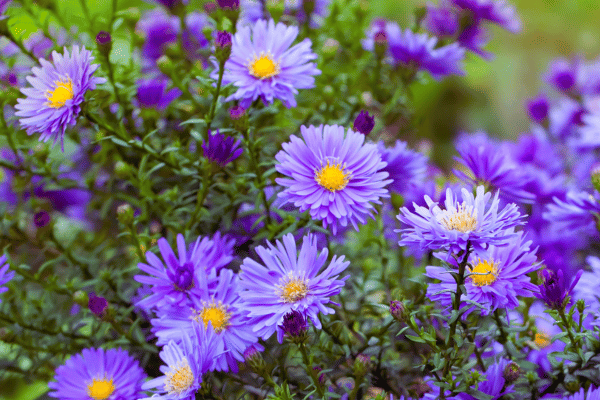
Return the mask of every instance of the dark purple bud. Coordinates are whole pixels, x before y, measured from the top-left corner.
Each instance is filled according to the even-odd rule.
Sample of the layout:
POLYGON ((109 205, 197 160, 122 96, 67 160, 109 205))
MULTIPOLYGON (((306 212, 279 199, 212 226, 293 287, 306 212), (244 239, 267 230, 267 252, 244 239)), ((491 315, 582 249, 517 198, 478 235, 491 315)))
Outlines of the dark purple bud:
POLYGON ((354 131, 359 132, 365 135, 367 135, 372 131, 375 124, 374 116, 369 115, 368 111, 362 110, 356 118, 353 127, 354 131))
POLYGON ((8 73, 2 77, 3 80, 7 82, 12 86, 16 86, 18 83, 18 78, 16 74, 12 72, 10 72, 8 73))
POLYGON ((33 220, 36 227, 41 228, 45 227, 50 221, 50 216, 47 212, 42 210, 42 211, 37 212, 34 216, 33 220))
POLYGON ((238 105, 233 107, 229 109, 230 118, 233 120, 237 120, 241 118, 245 115, 246 109, 243 107, 238 105))
POLYGON ((317 371, 317 374, 319 382, 321 385, 325 384, 325 378, 326 380, 325 374, 320 373, 324 370, 319 366, 313 366, 313 370, 317 371))
POLYGON ((217 164, 222 167, 225 167, 226 165, 240 156, 243 150, 240 146, 240 140, 235 141, 233 137, 225 136, 218 131, 214 134, 209 133, 208 141, 202 144, 203 154, 208 160, 217 164))
POLYGON ((398 321, 401 322, 405 321, 406 315, 406 309, 404 305, 401 301, 395 300, 390 303, 390 312, 393 317, 398 321))
POLYGON ((234 10, 238 9, 239 7, 239 0, 217 0, 217 4, 218 4, 220 8, 224 9, 228 8, 234 10))
POLYGON ((528 100, 526 104, 529 115, 532 120, 538 122, 545 120, 548 115, 549 106, 547 98, 543 95, 539 95, 538 97, 528 100))
POLYGON ((104 31, 101 31, 97 34, 96 38, 96 42, 99 52, 106 57, 109 55, 112 48, 112 40, 111 36, 108 32, 104 31))
POLYGON ((187 262, 182 265, 178 265, 174 270, 170 269, 167 269, 167 275, 174 285, 176 290, 182 291, 186 291, 191 289, 194 285, 194 264, 190 262, 187 262))
POLYGON ((299 343, 305 341, 307 337, 307 324, 305 318, 301 312, 294 310, 284 315, 283 320, 283 324, 280 326, 283 330, 285 335, 293 341, 299 343))
POLYGON ((89 298, 88 307, 92 313, 99 317, 102 317, 104 313, 108 306, 108 302, 105 298, 97 296, 93 292, 89 294, 89 298))
POLYGON ((539 294, 535 294, 536 296, 544 301, 548 307, 557 310, 564 309, 566 306, 566 300, 570 295, 571 292, 579 280, 584 270, 579 270, 568 289, 566 285, 562 270, 556 272, 546 269, 542 271, 543 282, 539 287, 539 294))
POLYGON ((547 77, 548 82, 557 89, 565 92, 571 90, 574 86, 576 82, 577 71, 578 67, 577 63, 572 63, 563 59, 557 59, 552 62, 549 67, 549 71, 547 77))
POLYGON ((215 44, 215 56, 220 63, 224 64, 228 60, 231 53, 232 41, 232 37, 230 33, 226 31, 219 31, 216 33, 215 44))

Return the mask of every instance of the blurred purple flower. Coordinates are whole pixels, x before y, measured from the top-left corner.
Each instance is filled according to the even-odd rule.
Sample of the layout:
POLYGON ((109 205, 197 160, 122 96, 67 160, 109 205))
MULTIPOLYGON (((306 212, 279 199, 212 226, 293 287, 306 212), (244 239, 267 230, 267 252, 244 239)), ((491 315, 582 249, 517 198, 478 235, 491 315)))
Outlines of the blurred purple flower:
POLYGON ((533 121, 537 122, 541 122, 546 119, 548 115, 549 105, 548 98, 542 94, 534 98, 530 99, 526 102, 527 111, 530 117, 533 121))
POLYGON ((509 4, 504 0, 450 0, 458 7, 471 11, 473 18, 477 21, 482 20, 486 20, 497 24, 503 28, 513 33, 518 33, 521 29, 521 22, 514 7, 509 4))
POLYGON ((377 147, 381 156, 382 160, 388 164, 382 170, 389 173, 389 178, 393 180, 387 187, 389 191, 401 194, 404 194, 411 187, 421 182, 425 176, 427 171, 427 157, 419 152, 412 150, 407 147, 407 143, 397 140, 394 147, 386 147, 382 141, 377 142, 377 147))
POLYGON ((240 146, 241 142, 240 139, 236 140, 232 137, 223 135, 218 130, 213 134, 209 133, 208 141, 202 144, 203 154, 209 161, 216 163, 223 168, 229 163, 238 158, 242 154, 243 150, 240 146))
POLYGON ((580 60, 569 61, 562 58, 553 60, 549 65, 546 75, 546 80, 558 90, 563 92, 567 92, 573 88, 576 85, 578 72, 581 64, 580 60))
POLYGON ((459 22, 457 13, 446 1, 442 1, 436 6, 431 3, 427 3, 427 13, 423 23, 429 32, 438 37, 452 36, 459 30, 459 22))
POLYGON ((155 108, 158 110, 163 110, 167 108, 172 101, 179 97, 182 93, 179 88, 175 87, 167 91, 168 81, 166 78, 157 78, 155 79, 145 79, 137 81, 137 93, 136 97, 140 107, 149 108, 155 108))
POLYGON ((570 286, 567 288, 562 269, 556 272, 546 269, 542 271, 543 282, 539 287, 539 292, 534 295, 544 301, 546 305, 550 308, 557 310, 562 308, 566 298, 571 295, 571 293, 577 284, 583 273, 583 270, 579 270, 571 282, 570 286))
POLYGON ((93 292, 89 294, 89 298, 88 307, 91 312, 97 316, 100 317, 103 315, 108 306, 108 302, 104 297, 96 296, 93 292))

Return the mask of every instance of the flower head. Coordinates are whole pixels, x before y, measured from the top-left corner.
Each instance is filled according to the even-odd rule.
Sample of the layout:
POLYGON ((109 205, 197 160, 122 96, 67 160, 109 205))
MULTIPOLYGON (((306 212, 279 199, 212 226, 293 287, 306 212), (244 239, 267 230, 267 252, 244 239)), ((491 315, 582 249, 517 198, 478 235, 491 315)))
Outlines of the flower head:
POLYGON ((15 271, 9 271, 9 264, 7 263, 7 259, 6 255, 2 255, 0 258, 0 294, 4 293, 9 289, 1 286, 7 283, 14 277, 15 271))
POLYGON ((248 323, 245 310, 240 299, 240 288, 238 278, 231 270, 223 269, 218 276, 212 273, 200 281, 199 296, 195 297, 186 306, 176 305, 168 307, 163 307, 157 310, 158 318, 151 320, 152 330, 158 338, 158 345, 167 344, 171 339, 179 343, 181 329, 190 335, 196 326, 203 330, 209 330, 209 325, 214 332, 215 345, 220 351, 214 357, 214 369, 221 371, 230 371, 237 372, 238 368, 237 363, 244 360, 243 354, 248 347, 254 346, 262 351, 262 346, 257 344, 258 338, 252 330, 252 325, 248 323))
POLYGON ((383 161, 388 164, 382 170, 389 173, 389 178, 394 180, 388 185, 388 189, 392 192, 403 194, 413 185, 418 184, 425 176, 427 169, 427 157, 424 155, 408 148, 407 143, 398 140, 393 147, 386 147, 382 141, 377 143, 377 147, 381 156, 383 161))
POLYGON ((485 20, 492 22, 513 33, 518 33, 521 29, 521 22, 516 12, 514 7, 509 4, 504 0, 451 0, 455 5, 463 9, 469 10, 476 21, 485 20))
POLYGON ((302 313, 296 310, 293 310, 283 316, 283 323, 281 324, 281 328, 284 332, 284 335, 294 341, 296 340, 301 341, 305 340, 308 327, 305 318, 302 313))
POLYGON ((168 80, 164 79, 145 79, 137 81, 137 99, 140 106, 146 108, 155 108, 158 110, 163 110, 167 108, 170 103, 181 95, 182 93, 180 89, 175 87, 167 91, 168 80))
POLYGON ((427 4, 427 13, 423 23, 426 28, 433 34, 438 37, 451 36, 457 32, 460 26, 459 25, 458 15, 455 10, 450 7, 445 3, 443 2, 437 7, 430 3, 427 4))
POLYGON ((203 287, 200 283, 205 279, 205 275, 213 271, 217 271, 229 263, 233 258, 233 242, 223 238, 217 233, 212 239, 199 237, 188 249, 182 234, 177 235, 177 243, 179 258, 176 258, 166 239, 162 238, 158 239, 158 245, 164 264, 155 254, 150 251, 146 253, 147 264, 139 262, 138 267, 150 276, 144 275, 137 275, 133 278, 144 285, 151 285, 153 294, 137 302, 136 306, 147 309, 153 307, 161 307, 167 304, 173 304, 184 305, 201 295, 196 289, 203 287))
MULTIPOLYGON (((530 249, 531 241, 524 241, 523 232, 518 232, 502 246, 491 246, 486 250, 476 250, 470 255, 465 284, 466 293, 464 298, 478 303, 484 307, 477 310, 483 315, 487 315, 497 309, 513 309, 519 306, 518 297, 532 297, 538 290, 537 286, 531 283, 527 274, 539 268, 536 255, 536 248, 530 249)), ((441 283, 430 284, 427 291, 430 299, 434 301, 439 301, 443 306, 452 307, 452 292, 456 290, 456 283, 449 271, 442 267, 430 267, 427 270, 426 276, 440 280, 441 283)), ((451 258, 447 260, 455 267, 458 267, 455 260, 451 258)), ((465 301, 464 307, 471 307, 465 301)))
MULTIPOLYGON (((317 57, 311 50, 311 39, 305 39, 297 45, 290 47, 298 34, 298 28, 273 21, 258 20, 252 27, 244 26, 239 28, 234 36, 230 57, 226 63, 223 78, 223 85, 233 83, 238 89, 234 94, 228 97, 225 101, 239 100, 242 107, 248 108, 255 99, 260 98, 267 104, 272 104, 275 99, 280 99, 287 108, 295 107, 297 103, 295 97, 299 89, 308 89, 314 87, 314 75, 320 74, 315 63, 309 62, 317 57)), ((211 75, 214 79, 218 76, 218 65, 211 75)))
POLYGON ((287 178, 277 178, 275 182, 287 188, 277 196, 301 209, 300 213, 309 210, 311 218, 323 220, 324 227, 331 225, 334 235, 339 226, 346 227, 350 222, 358 231, 357 222, 365 223, 365 217, 371 216, 374 208, 373 203, 380 204, 380 198, 390 197, 385 187, 391 180, 386 180, 388 173, 382 171, 386 164, 382 161, 375 144, 366 144, 364 135, 348 129, 345 135, 343 126, 300 126, 303 139, 291 135, 291 141, 282 145, 283 149, 275 157, 278 162, 276 170, 287 178))
POLYGON ((546 119, 548 115, 549 105, 548 98, 544 95, 540 95, 527 101, 526 105, 528 113, 531 119, 536 122, 541 122, 546 119))
POLYGON ((225 8, 234 9, 234 10, 239 8, 240 4, 240 0, 216 0, 219 7, 225 9, 225 8))
POLYGON ((577 83, 577 77, 580 67, 580 62, 577 60, 571 61, 561 58, 553 60, 549 65, 546 76, 546 80, 558 90, 563 92, 567 92, 573 88, 574 88, 577 83))
POLYGON ((564 201, 555 197, 553 203, 547 204, 543 216, 544 219, 556 224, 561 228, 572 232, 574 231, 585 232, 591 235, 596 232, 596 219, 594 215, 600 212, 600 202, 597 196, 584 191, 580 192, 573 191, 569 191, 564 201))
POLYGON ((213 134, 209 134, 208 142, 202 143, 203 154, 207 159, 223 167, 232 161, 236 159, 242 154, 243 150, 240 146, 241 142, 240 139, 236 140, 232 137, 223 135, 217 129, 217 132, 213 134))
POLYGON ((142 394, 141 387, 146 376, 139 363, 124 350, 120 349, 109 349, 109 350, 90 348, 83 351, 67 360, 65 364, 58 367, 55 372, 55 380, 48 383, 50 390, 49 396, 61 399, 84 399, 103 400, 139 398, 142 394))
POLYGON ((600 258, 593 256, 589 256, 586 260, 588 265, 591 267, 592 271, 586 271, 581 274, 581 278, 574 288, 576 299, 583 299, 588 307, 595 320, 595 324, 599 324, 600 314, 600 299, 598 295, 598 284, 600 277, 600 258))
POLYGON ((90 64, 93 58, 88 50, 74 46, 70 54, 65 47, 63 56, 56 52, 52 53, 53 64, 41 58, 39 60, 41 67, 32 67, 33 76, 27 78, 33 87, 20 89, 27 97, 23 99, 17 99, 18 103, 15 107, 18 111, 14 114, 20 117, 20 125, 26 129, 29 135, 37 132, 41 134, 40 140, 44 142, 54 136, 54 145, 60 137, 61 147, 64 152, 64 134, 68 125, 75 125, 77 117, 80 111, 80 105, 84 100, 84 96, 87 91, 95 89, 96 85, 106 82, 104 78, 92 76, 99 66, 98 64, 90 64))
POLYGON ((242 263, 240 275, 241 296, 250 318, 249 324, 260 337, 266 340, 276 331, 279 342, 283 342, 284 332, 281 326, 287 313, 296 310, 310 319, 315 327, 322 328, 317 313, 330 314, 335 311, 325 305, 332 302, 330 297, 338 294, 348 276, 338 280, 339 274, 350 264, 342 257, 334 256, 328 266, 323 269, 327 259, 328 252, 326 248, 317 254, 316 236, 310 235, 305 236, 299 254, 292 234, 290 232, 274 245, 268 242, 268 248, 260 246, 256 248, 256 252, 261 259, 263 265, 247 257, 242 263))
MULTIPOLYGON (((487 395, 492 396, 491 398, 496 400, 501 398, 503 396, 514 392, 514 386, 507 382, 504 376, 504 371, 509 364, 509 361, 505 359, 500 359, 499 361, 491 364, 485 373, 485 380, 477 385, 477 389, 487 395)), ((468 394, 462 393, 456 396, 456 400, 475 400, 478 398, 468 394)))
POLYGON ((565 299, 572 294, 571 293, 575 287, 584 271, 580 269, 567 289, 565 279, 562 270, 554 271, 546 269, 542 271, 543 278, 543 282, 539 287, 539 294, 536 293, 536 296, 545 302, 547 306, 553 309, 561 309, 564 305, 565 299))
POLYGON ((161 366, 160 370, 164 375, 144 383, 142 387, 144 390, 157 389, 157 392, 152 396, 140 400, 158 399, 169 400, 191 400, 195 398, 195 394, 201 386, 202 380, 202 375, 211 370, 215 356, 223 349, 218 346, 212 327, 204 329, 195 325, 190 331, 178 331, 178 340, 170 340, 163 348, 159 355, 166 365, 161 366))
POLYGON ((446 209, 442 209, 428 196, 424 196, 428 207, 422 207, 414 204, 415 212, 411 212, 407 207, 401 208, 397 219, 408 227, 396 231, 402 234, 399 246, 420 244, 420 248, 433 250, 446 249, 451 253, 457 253, 466 249, 469 242, 473 248, 486 249, 489 245, 502 246, 515 234, 510 228, 523 224, 522 220, 523 216, 519 213, 518 208, 515 204, 510 204, 499 210, 498 192, 493 198, 490 205, 491 193, 485 193, 483 185, 476 188, 476 196, 463 188, 462 193, 463 202, 459 202, 458 198, 451 189, 447 189, 444 204, 446 209))

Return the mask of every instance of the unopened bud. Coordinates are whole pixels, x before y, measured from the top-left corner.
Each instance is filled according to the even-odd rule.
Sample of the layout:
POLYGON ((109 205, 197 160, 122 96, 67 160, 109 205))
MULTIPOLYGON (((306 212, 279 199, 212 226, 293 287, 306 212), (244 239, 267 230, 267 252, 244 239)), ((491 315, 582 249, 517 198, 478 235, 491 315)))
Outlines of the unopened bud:
POLYGON ((245 350, 243 355, 245 361, 250 367, 254 372, 260 375, 262 371, 266 368, 266 364, 261 353, 253 346, 251 346, 245 350))
POLYGON ((308 339, 308 335, 307 326, 305 318, 301 312, 294 310, 284 315, 283 320, 283 324, 280 326, 283 330, 286 337, 291 341, 297 344, 304 343, 308 339))
POLYGON ((130 176, 131 170, 130 166, 126 163, 120 160, 115 163, 114 170, 115 174, 118 178, 123 179, 127 178, 130 176))
POLYGON ((399 322, 404 322, 406 319, 406 309, 404 305, 401 301, 395 300, 390 303, 390 312, 394 319, 395 319, 399 322))
POLYGON ((50 221, 50 216, 46 211, 42 210, 36 213, 35 212, 33 219, 34 223, 37 228, 42 228, 48 225, 50 221))
POLYGON ((100 53, 104 56, 108 58, 109 55, 112 48, 112 39, 110 33, 105 31, 101 31, 97 34, 96 39, 96 41, 97 47, 100 53))
POLYGON ((117 217, 119 221, 120 222, 125 225, 128 225, 132 223, 134 218, 134 212, 132 207, 128 204, 123 204, 117 207, 117 217))
POLYGON ((98 317, 102 317, 108 307, 108 303, 106 299, 100 296, 96 296, 95 293, 90 293, 89 297, 88 306, 89 310, 98 317))
POLYGON ((85 291, 79 290, 73 294, 73 301, 81 306, 86 307, 88 306, 89 300, 88 294, 85 291))
POLYGON ((215 42, 215 56, 220 63, 223 64, 229 59, 231 53, 232 41, 232 37, 230 33, 226 31, 218 31, 216 35, 215 42))
POLYGON ((162 55, 156 62, 157 67, 158 67, 161 72, 168 76, 172 73, 174 67, 172 62, 170 58, 166 55, 162 55))
POLYGON ((248 128, 248 114, 246 111, 246 109, 239 105, 233 107, 229 109, 229 114, 232 121, 233 125, 237 130, 241 132, 245 132, 248 128))
POLYGON ((375 124, 374 116, 371 116, 367 111, 363 110, 358 114, 354 122, 353 130, 361 133, 365 135, 365 136, 369 134, 373 129, 375 124))
POLYGON ((374 36, 374 51, 377 57, 381 59, 385 56, 388 48, 388 40, 387 35, 384 29, 383 29, 376 32, 374 36))
POLYGON ((511 384, 517 380, 520 376, 521 374, 521 370, 519 366, 519 365, 514 362, 510 362, 504 369, 503 374, 504 379, 505 379, 507 384, 511 384))
POLYGON ((225 9, 230 9, 235 10, 239 9, 240 1, 238 0, 217 0, 217 3, 220 8, 225 9))
POLYGON ((362 377, 366 375, 369 371, 372 365, 370 357, 364 354, 359 354, 356 358, 353 365, 353 371, 356 377, 362 377))

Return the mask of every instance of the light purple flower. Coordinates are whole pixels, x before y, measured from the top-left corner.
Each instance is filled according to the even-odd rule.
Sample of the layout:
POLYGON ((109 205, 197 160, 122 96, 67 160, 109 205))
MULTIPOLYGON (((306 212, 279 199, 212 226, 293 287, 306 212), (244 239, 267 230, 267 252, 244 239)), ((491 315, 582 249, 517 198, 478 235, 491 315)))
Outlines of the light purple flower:
POLYGON ((507 30, 513 33, 518 33, 521 29, 521 22, 516 12, 515 8, 504 0, 450 0, 457 6, 471 11, 475 20, 486 20, 497 24, 507 30))
POLYGON ((410 187, 417 184, 423 180, 427 171, 427 157, 419 152, 412 150, 407 147, 407 143, 397 140, 394 147, 386 147, 382 141, 377 143, 377 147, 383 161, 388 164, 382 170, 388 172, 389 176, 393 181, 388 186, 389 191, 402 194, 410 187))
POLYGON ((345 135, 343 126, 301 126, 302 139, 292 135, 289 142, 282 145, 283 149, 275 157, 278 162, 276 170, 287 178, 277 178, 276 182, 287 189, 277 195, 286 202, 293 203, 302 212, 309 211, 312 218, 323 221, 324 228, 330 225, 335 235, 339 226, 345 227, 350 223, 358 230, 357 222, 365 223, 365 217, 373 216, 374 204, 381 204, 380 198, 390 197, 385 187, 391 180, 386 180, 388 173, 382 170, 386 164, 382 161, 375 144, 365 143, 365 136, 349 129, 345 135))
POLYGON ((570 232, 577 231, 582 231, 591 234, 595 233, 596 219, 594 215, 600 212, 600 202, 597 194, 595 195, 585 192, 568 191, 565 201, 555 198, 553 203, 547 205, 546 210, 543 214, 544 219, 556 224, 559 228, 570 232))
MULTIPOLYGON (((307 38, 298 44, 291 46, 298 35, 298 28, 273 21, 258 20, 253 27, 243 26, 234 34, 231 55, 226 63, 223 78, 223 85, 232 83, 238 90, 224 101, 239 100, 242 107, 247 108, 258 98, 262 99, 265 104, 272 104, 275 99, 280 99, 287 108, 295 107, 297 103, 295 96, 299 89, 309 89, 315 86, 314 76, 321 73, 313 62, 308 62, 318 57, 311 50, 312 42, 307 38)), ((216 69, 210 74, 213 79, 218 78, 218 65, 214 59, 216 69)))
POLYGON ((74 46, 70 54, 65 47, 63 56, 56 52, 52 53, 53 64, 41 58, 39 60, 41 67, 32 67, 33 76, 27 78, 32 87, 20 89, 27 97, 23 99, 17 99, 18 104, 14 107, 19 111, 14 114, 19 116, 21 127, 25 128, 30 135, 36 132, 41 133, 40 140, 44 142, 54 136, 54 145, 60 137, 62 151, 64 151, 64 135, 67 125, 76 125, 76 119, 80 111, 80 105, 84 100, 84 96, 87 91, 95 89, 96 85, 106 82, 106 78, 92 77, 99 65, 90 63, 93 59, 90 51, 74 46))

